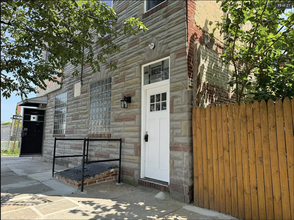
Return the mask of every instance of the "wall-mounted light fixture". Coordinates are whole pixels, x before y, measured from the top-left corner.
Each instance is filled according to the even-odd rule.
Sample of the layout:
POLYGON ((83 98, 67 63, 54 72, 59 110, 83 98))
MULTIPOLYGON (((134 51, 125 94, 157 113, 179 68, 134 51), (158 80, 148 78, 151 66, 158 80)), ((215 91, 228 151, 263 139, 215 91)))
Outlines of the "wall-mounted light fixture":
POLYGON ((122 100, 121 98, 121 108, 128 108, 128 103, 131 103, 131 97, 128 97, 124 96, 122 100))
POLYGON ((155 48, 155 44, 153 43, 152 43, 148 45, 151 50, 155 48))

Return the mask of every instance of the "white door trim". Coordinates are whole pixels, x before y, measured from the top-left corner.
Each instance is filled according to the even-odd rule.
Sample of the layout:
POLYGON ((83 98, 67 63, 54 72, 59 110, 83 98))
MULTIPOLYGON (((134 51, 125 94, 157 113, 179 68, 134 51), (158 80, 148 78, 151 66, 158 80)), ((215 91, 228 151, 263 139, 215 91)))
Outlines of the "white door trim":
MULTIPOLYGON (((142 85, 141 94, 141 168, 140 177, 143 178, 145 177, 145 169, 146 145, 144 140, 144 136, 146 132, 146 120, 147 100, 147 90, 153 88, 162 87, 160 86, 168 85, 168 93, 167 98, 168 96, 170 100, 170 57, 166 57, 161 59, 145 64, 141 66, 141 87, 142 85), (144 85, 144 67, 167 59, 169 59, 169 79, 155 83, 144 85)), ((171 105, 167 106, 168 110, 168 130, 169 128, 168 137, 168 144, 170 147, 170 106, 171 105)), ((170 181, 170 164, 169 162, 168 171, 168 184, 170 181)), ((170 151, 168 148, 168 156, 170 162, 170 151)))

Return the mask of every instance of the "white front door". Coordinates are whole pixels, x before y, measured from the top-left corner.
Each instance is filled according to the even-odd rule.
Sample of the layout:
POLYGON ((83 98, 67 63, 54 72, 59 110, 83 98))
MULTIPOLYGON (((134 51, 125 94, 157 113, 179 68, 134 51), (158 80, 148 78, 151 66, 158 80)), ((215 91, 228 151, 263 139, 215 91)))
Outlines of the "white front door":
POLYGON ((144 140, 145 144, 145 177, 163 181, 169 182, 169 157, 170 159, 169 150, 169 130, 170 132, 169 123, 169 99, 170 101, 169 92, 169 85, 163 85, 159 87, 151 88, 146 90, 146 99, 145 112, 146 116, 145 121, 145 134, 148 134, 148 141, 144 140))

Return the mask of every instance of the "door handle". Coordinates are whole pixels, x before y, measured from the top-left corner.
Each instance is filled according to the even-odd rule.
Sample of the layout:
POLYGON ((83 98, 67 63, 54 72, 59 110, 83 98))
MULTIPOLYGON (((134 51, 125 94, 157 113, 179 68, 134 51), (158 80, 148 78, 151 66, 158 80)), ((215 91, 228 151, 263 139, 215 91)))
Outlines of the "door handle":
POLYGON ((148 134, 147 131, 144 137, 145 142, 148 142, 148 134))

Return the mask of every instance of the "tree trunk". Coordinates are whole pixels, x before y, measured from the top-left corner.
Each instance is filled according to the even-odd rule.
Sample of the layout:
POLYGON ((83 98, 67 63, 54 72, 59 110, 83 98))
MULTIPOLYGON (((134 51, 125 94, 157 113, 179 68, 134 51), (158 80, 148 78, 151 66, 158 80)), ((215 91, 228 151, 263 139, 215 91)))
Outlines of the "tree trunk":
POLYGON ((200 62, 200 44, 198 43, 194 43, 194 60, 193 77, 193 106, 195 107, 199 106, 199 87, 200 83, 198 82, 199 78, 200 70, 199 72, 200 62))

